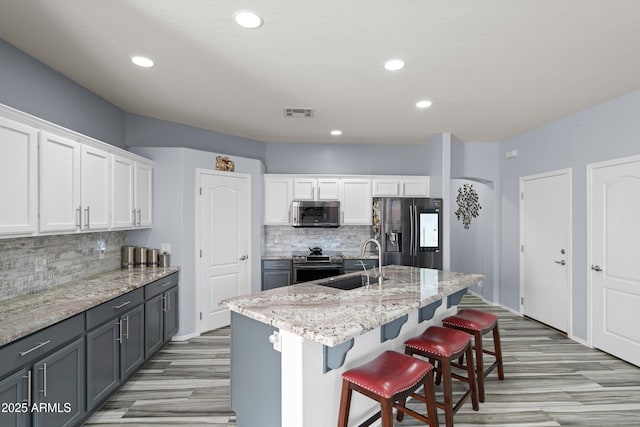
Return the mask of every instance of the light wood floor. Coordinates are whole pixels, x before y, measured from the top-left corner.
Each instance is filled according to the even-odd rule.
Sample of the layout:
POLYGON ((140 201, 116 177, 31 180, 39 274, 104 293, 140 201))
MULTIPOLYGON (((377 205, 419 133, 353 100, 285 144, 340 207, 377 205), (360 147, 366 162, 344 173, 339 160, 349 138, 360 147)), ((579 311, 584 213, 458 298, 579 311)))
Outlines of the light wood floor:
MULTIPOLYGON (((457 427, 491 426, 507 427, 590 426, 608 427, 619 426, 640 426, 640 369, 597 350, 592 350, 572 341, 556 331, 497 307, 488 306, 475 297, 467 295, 460 306, 472 306, 495 313, 499 318, 505 362, 505 381, 498 381, 495 371, 486 381, 486 400, 477 412, 472 411, 470 403, 465 404, 454 418, 457 427)), ((149 426, 172 425, 235 427, 235 418, 229 406, 230 337, 227 327, 185 342, 172 342, 162 350, 85 424, 93 426, 104 425, 149 426)), ((397 425, 414 426, 424 425, 406 416, 404 421, 397 425)), ((422 404, 411 402, 412 408, 422 411, 422 404)), ((444 426, 444 419, 440 415, 440 423, 444 426)))

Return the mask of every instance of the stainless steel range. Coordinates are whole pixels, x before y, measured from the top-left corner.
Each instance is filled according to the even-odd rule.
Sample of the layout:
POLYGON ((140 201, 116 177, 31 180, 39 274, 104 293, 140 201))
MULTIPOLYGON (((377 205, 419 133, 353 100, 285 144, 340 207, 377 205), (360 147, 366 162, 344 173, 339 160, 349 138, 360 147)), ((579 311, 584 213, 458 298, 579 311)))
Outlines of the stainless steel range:
POLYGON ((293 279, 294 283, 298 283, 339 275, 343 273, 343 255, 339 252, 323 252, 321 248, 310 248, 310 252, 299 252, 293 254, 293 279))

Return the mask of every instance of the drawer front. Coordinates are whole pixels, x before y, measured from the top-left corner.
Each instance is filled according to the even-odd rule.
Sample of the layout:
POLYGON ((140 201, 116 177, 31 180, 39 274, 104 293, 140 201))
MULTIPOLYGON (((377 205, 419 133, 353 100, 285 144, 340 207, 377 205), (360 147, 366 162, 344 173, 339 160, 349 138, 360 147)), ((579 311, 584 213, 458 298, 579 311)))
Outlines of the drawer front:
POLYGON ((263 260, 262 262, 262 266, 264 270, 287 270, 292 268, 292 261, 290 260, 263 260))
POLYGON ((0 377, 21 367, 29 364, 73 339, 84 333, 84 313, 70 318, 28 336, 6 346, 0 350, 0 377))
POLYGON ((363 259, 359 260, 355 259, 345 259, 343 265, 345 272, 359 270, 363 270, 362 266, 360 262, 361 261, 363 262, 367 269, 370 269, 378 266, 378 259, 363 259))
POLYGON ((144 298, 143 288, 139 288, 134 291, 125 294, 104 303, 87 311, 87 330, 90 330, 109 320, 117 317, 139 304, 143 302, 144 298))
POLYGON ((144 299, 148 300, 160 294, 174 286, 178 284, 179 277, 177 272, 170 275, 149 284, 144 287, 144 299))

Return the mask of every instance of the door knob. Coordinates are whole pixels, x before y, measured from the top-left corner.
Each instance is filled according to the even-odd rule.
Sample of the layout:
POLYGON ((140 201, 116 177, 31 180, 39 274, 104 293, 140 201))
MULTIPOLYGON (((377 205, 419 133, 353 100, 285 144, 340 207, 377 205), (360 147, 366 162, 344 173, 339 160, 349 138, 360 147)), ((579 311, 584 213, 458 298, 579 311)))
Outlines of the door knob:
POLYGON ((566 263, 566 261, 564 260, 555 260, 554 262, 561 265, 565 265, 566 263))
POLYGON ((244 255, 239 258, 240 261, 244 261, 244 260, 248 259, 248 256, 246 255, 244 255))
POLYGON ((591 268, 592 270, 596 271, 600 272, 598 271, 603 271, 601 267, 598 265, 592 265, 591 268))

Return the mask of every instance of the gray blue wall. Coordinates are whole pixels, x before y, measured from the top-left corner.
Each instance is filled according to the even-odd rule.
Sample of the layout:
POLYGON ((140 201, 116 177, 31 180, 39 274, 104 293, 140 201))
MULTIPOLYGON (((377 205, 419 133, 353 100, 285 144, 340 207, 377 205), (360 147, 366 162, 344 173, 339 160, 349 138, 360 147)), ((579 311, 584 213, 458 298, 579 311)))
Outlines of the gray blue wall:
POLYGON ((67 128, 110 144, 123 148, 125 144, 125 112, 19 50, 0 39, 0 103, 1 103, 67 128))
POLYGON ((640 154, 640 121, 637 116, 640 111, 640 90, 601 104, 502 142, 498 159, 500 166, 499 182, 501 199, 499 236, 501 240, 500 257, 500 302, 514 309, 519 309, 519 177, 572 167, 573 196, 573 253, 569 262, 573 269, 573 334, 582 339, 587 339, 587 198, 586 164, 627 156, 640 154), (518 150, 518 157, 505 160, 504 153, 511 150, 518 150))

